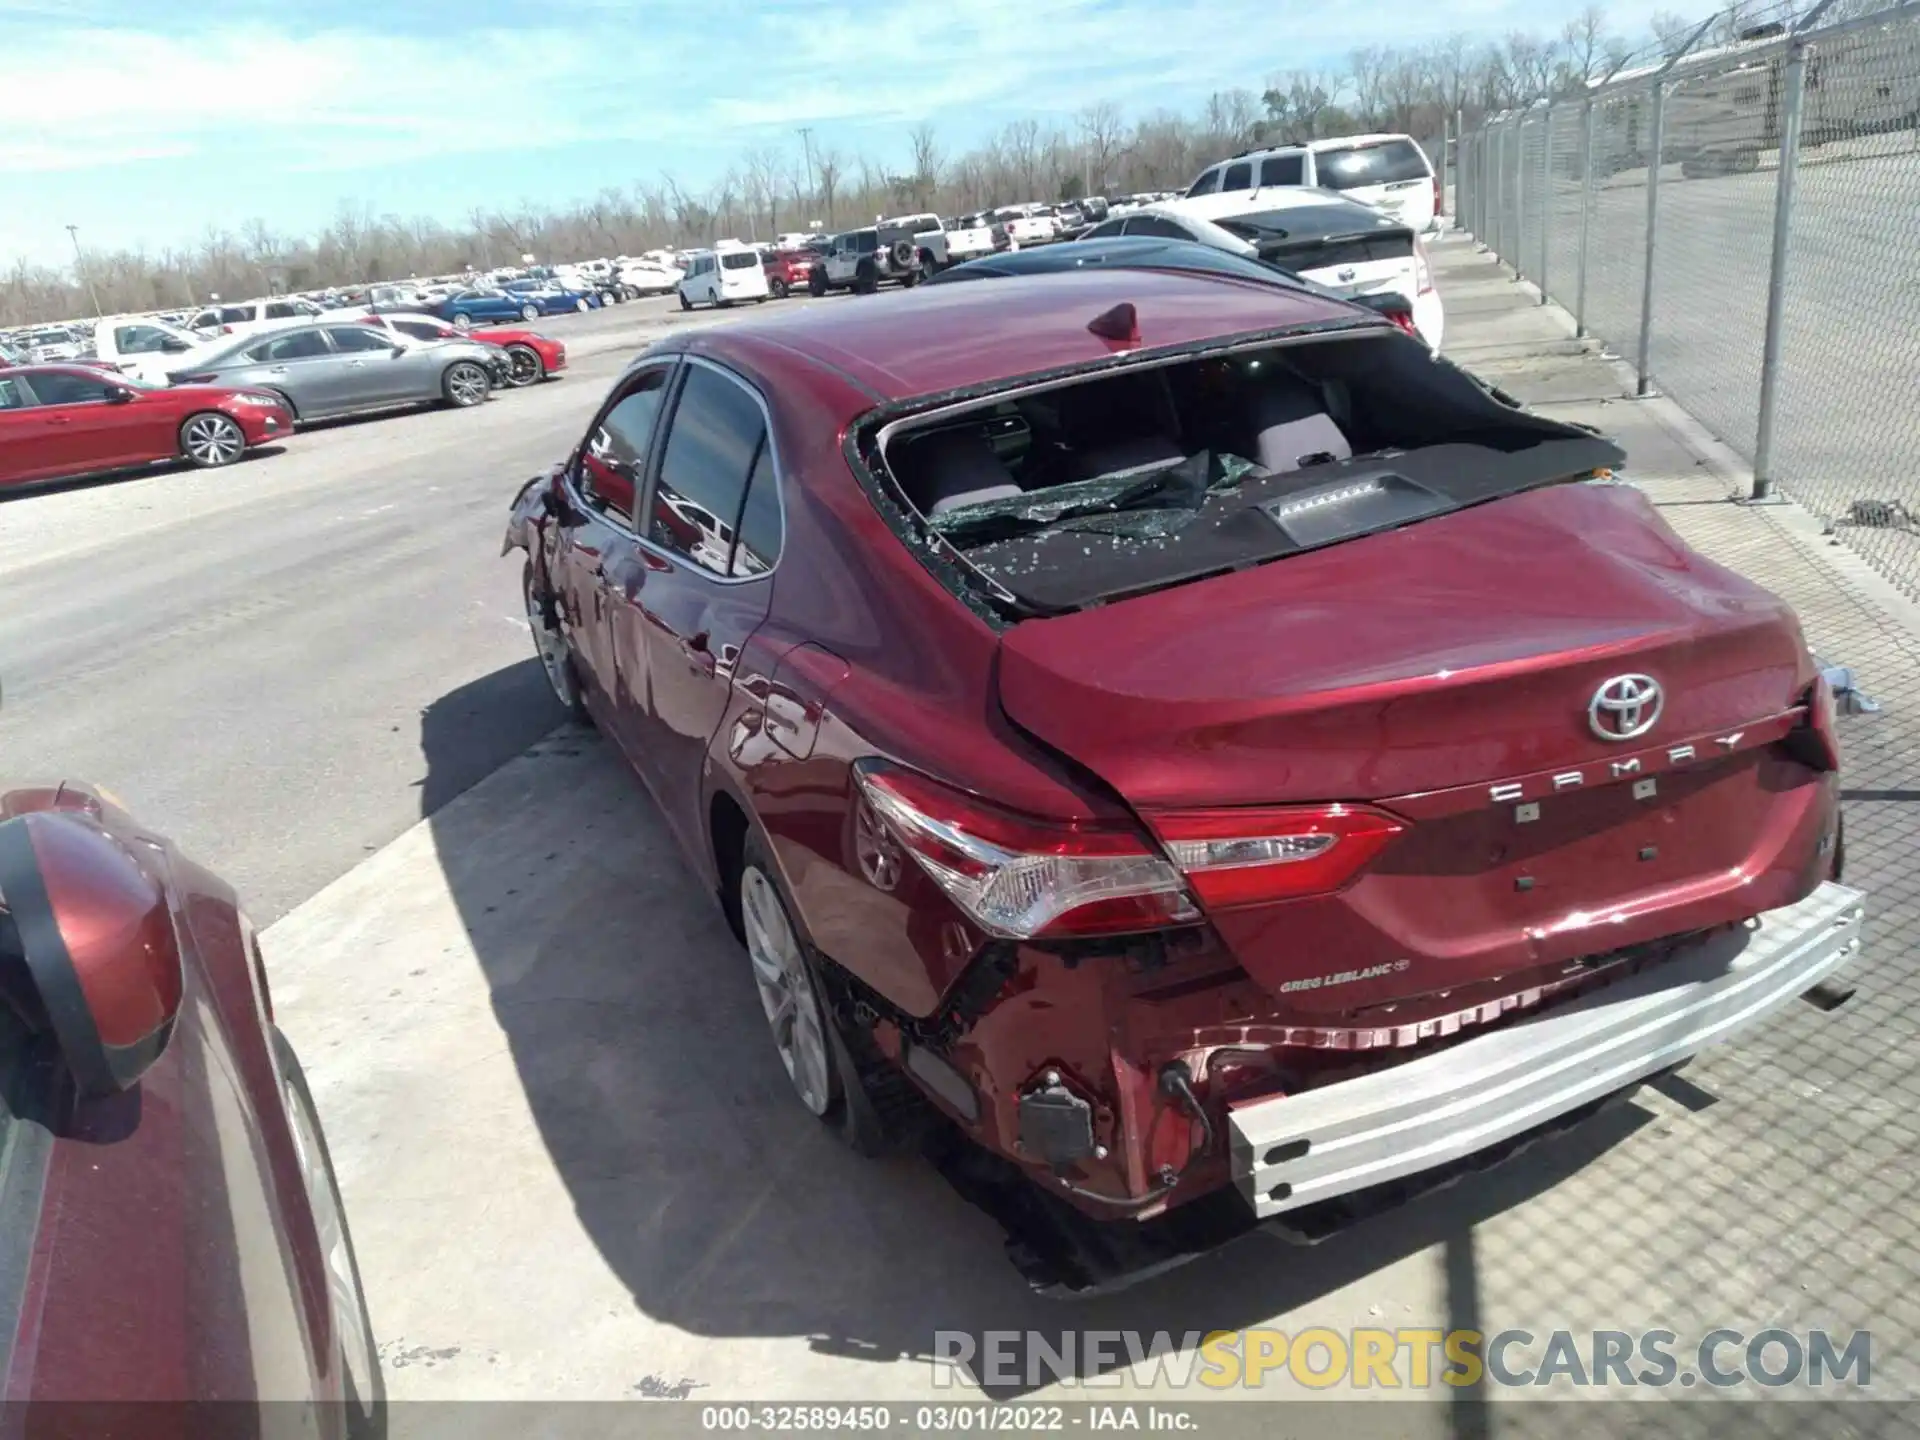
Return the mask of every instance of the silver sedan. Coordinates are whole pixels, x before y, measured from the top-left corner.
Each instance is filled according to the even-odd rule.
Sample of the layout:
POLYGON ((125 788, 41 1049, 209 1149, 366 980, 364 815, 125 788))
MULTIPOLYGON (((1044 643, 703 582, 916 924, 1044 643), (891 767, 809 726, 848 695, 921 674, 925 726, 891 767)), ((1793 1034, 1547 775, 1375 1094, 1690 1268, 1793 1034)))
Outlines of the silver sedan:
POLYGON ((199 351, 168 377, 174 383, 213 384, 277 392, 286 399, 298 422, 425 403, 443 403, 464 409, 485 402, 508 362, 499 348, 463 340, 424 342, 397 333, 348 322, 291 325, 234 339, 231 345, 199 351))

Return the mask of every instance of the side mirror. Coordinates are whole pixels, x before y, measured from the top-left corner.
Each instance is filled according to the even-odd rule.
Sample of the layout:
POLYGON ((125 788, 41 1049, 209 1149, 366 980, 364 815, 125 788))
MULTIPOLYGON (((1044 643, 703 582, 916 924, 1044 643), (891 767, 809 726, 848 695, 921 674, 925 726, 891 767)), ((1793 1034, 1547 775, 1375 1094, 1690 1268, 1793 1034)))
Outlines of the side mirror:
POLYGON ((103 1096, 130 1089, 163 1053, 181 1007, 184 963, 164 884, 137 864, 128 849, 85 810, 32 811, 0 823, 0 888, 28 974, 67 1067, 81 1092, 103 1096))
POLYGON ((176 338, 169 337, 161 341, 159 349, 166 353, 183 353, 191 348, 188 343, 176 338))
POLYGON ((135 397, 135 392, 129 387, 122 385, 111 385, 107 387, 105 397, 107 402, 111 404, 124 404, 132 401, 135 397))
POLYGON ((407 353, 407 347, 400 343, 396 342, 390 346, 391 355, 396 358, 403 356, 407 353))

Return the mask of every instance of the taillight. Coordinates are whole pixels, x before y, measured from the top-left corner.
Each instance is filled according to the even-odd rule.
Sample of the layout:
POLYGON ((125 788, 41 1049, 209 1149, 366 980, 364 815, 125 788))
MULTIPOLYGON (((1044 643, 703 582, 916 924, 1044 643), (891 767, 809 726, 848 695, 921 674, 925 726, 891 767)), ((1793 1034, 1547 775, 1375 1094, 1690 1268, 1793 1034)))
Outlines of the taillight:
POLYGON ((1837 704, 1833 690, 1825 675, 1817 677, 1804 698, 1806 713, 1805 720, 1785 737, 1784 745, 1789 755, 1798 762, 1822 773, 1837 772, 1841 766, 1841 752, 1836 728, 1837 704))
POLYGON ((1408 826, 1394 817, 1362 806, 1335 804, 1319 806, 1169 812, 1149 816, 1149 822, 1203 904, 1218 909, 1295 898, 1337 890, 1353 878, 1408 826))
POLYGON ((1005 938, 1054 938, 1137 932, 1200 919, 1180 875, 1144 836, 1128 827, 1091 822, 1049 820, 1017 813, 903 768, 874 759, 856 765, 855 777, 862 796, 919 866, 983 931, 1005 938))
POLYGON ((1386 313, 1390 319, 1407 333, 1417 337, 1418 333, 1414 318, 1411 311, 1393 310, 1386 313))
POLYGON ((1432 179, 1433 199, 1433 211, 1436 218, 1444 213, 1444 195, 1443 184, 1440 177, 1437 173, 1432 179))
POLYGON ((1424 295, 1433 292, 1435 288, 1431 265, 1423 245, 1417 239, 1414 244, 1415 271, 1418 293, 1424 295))

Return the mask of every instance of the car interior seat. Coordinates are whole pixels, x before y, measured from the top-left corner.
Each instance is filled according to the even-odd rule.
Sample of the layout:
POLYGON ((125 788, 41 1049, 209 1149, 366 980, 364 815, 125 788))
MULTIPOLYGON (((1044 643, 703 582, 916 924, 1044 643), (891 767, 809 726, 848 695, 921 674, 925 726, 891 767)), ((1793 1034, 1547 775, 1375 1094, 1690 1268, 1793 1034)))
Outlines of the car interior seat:
POLYGON ((1015 497, 1024 493, 996 451, 984 426, 964 425, 932 432, 917 438, 904 458, 903 488, 924 515, 937 516, 952 509, 989 500, 1015 497))
POLYGON ((1293 472, 1314 464, 1352 458, 1350 439, 1328 411, 1346 401, 1344 385, 1335 394, 1290 370, 1274 370, 1248 389, 1245 420, 1252 434, 1251 456, 1263 468, 1275 474, 1293 472))
POLYGON ((1187 458, 1179 416, 1164 372, 1155 369, 1064 389, 1058 396, 1059 437, 1070 453, 1071 479, 1084 480, 1123 476, 1135 470, 1149 470, 1187 458))

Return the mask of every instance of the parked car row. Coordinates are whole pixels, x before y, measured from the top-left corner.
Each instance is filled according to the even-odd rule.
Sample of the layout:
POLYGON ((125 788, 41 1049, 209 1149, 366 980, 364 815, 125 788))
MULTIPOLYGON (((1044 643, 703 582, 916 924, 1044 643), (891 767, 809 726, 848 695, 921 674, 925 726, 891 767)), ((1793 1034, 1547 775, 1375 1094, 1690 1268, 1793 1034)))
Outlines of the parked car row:
POLYGON ((287 322, 196 344, 189 333, 149 322, 102 325, 116 362, 0 366, 0 486, 64 480, 172 461, 210 469, 233 464, 251 449, 285 439, 300 425, 358 414, 431 404, 471 409, 500 389, 526 386, 560 373, 568 363, 564 343, 530 330, 494 330, 482 339, 433 314, 401 313, 287 322))
POLYGON ((1314 188, 1241 229, 1253 253, 1125 226, 1172 207, 1134 207, 1115 233, 975 258, 881 300, 670 333, 611 386, 571 454, 521 486, 508 512, 536 651, 560 702, 625 755, 736 934, 797 1106, 865 1154, 937 1134, 1034 1284, 1082 1291, 1166 1267, 1262 1222, 1311 1238, 1417 1196, 1762 1023, 1857 953, 1864 897, 1846 886, 1833 697, 1784 602, 1688 550, 1638 491, 1614 479, 1622 452, 1590 429, 1529 412, 1411 336, 1416 294, 1343 294, 1261 257, 1267 243, 1362 248, 1353 266, 1402 263, 1406 223, 1314 188))

